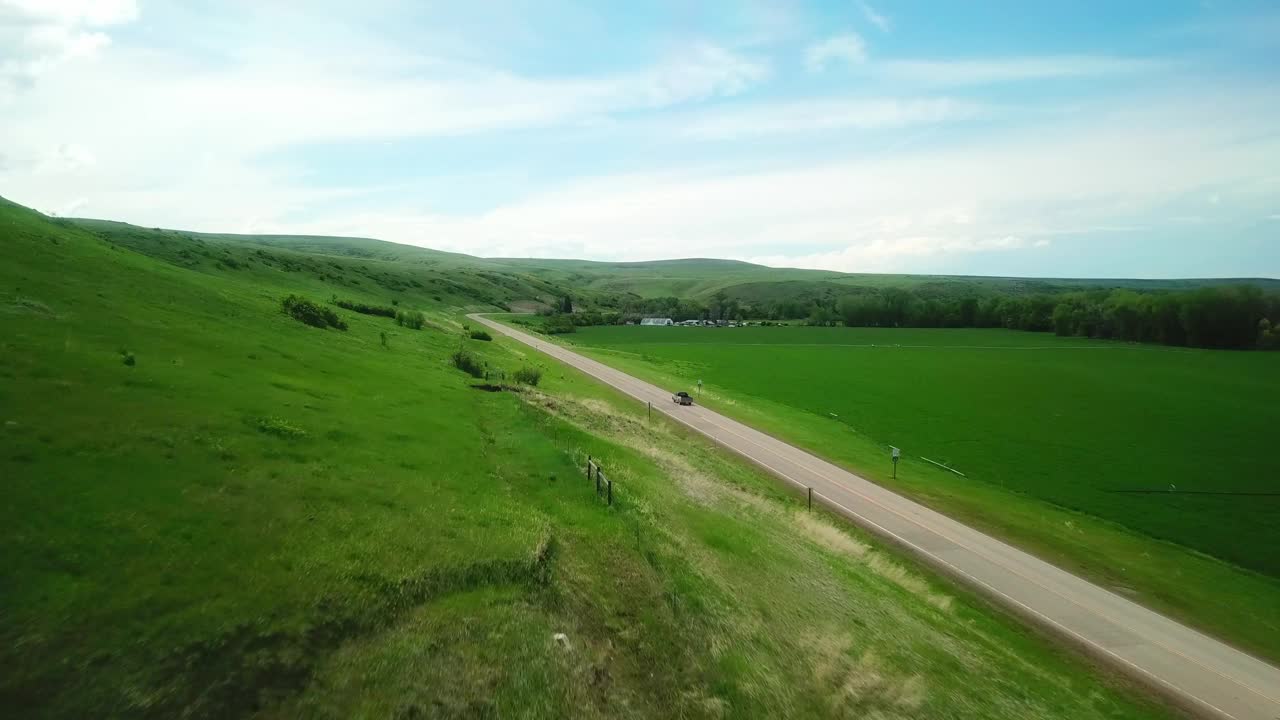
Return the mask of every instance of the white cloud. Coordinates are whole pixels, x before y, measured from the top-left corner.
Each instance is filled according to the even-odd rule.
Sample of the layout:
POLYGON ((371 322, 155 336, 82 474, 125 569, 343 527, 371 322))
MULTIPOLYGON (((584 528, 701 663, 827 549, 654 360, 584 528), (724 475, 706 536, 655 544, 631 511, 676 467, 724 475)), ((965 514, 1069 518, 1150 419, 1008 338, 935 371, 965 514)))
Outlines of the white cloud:
POLYGON ((133 21, 138 17, 138 8, 136 0, 0 0, 0 21, 28 21, 64 24, 110 25, 133 21))
POLYGON ((651 106, 662 107, 690 100, 704 99, 708 97, 736 95, 768 78, 771 72, 768 63, 734 53, 724 48, 703 43, 695 45, 661 65, 654 71, 639 73, 637 77, 624 80, 624 84, 635 83, 645 88, 644 94, 651 106))
POLYGON ((883 272, 900 268, 910 261, 947 255, 981 252, 997 252, 1047 247, 1047 241, 1028 242, 1021 238, 1011 236, 995 237, 950 237, 908 236, 891 239, 880 238, 831 251, 797 255, 768 255, 745 258, 750 262, 777 267, 792 267, 850 272, 883 272))
POLYGON ((860 0, 856 3, 866 19, 875 26, 882 32, 887 33, 891 31, 892 25, 890 18, 876 11, 869 3, 860 0))
MULTIPOLYGON (((1001 133, 979 142, 879 156, 835 158, 824 164, 742 170, 732 174, 707 170, 590 178, 468 216, 444 216, 405 205, 394 211, 327 215, 307 223, 266 223, 271 231, 370 235, 444 249, 498 256, 583 256, 596 259, 636 260, 694 256, 718 256, 843 270, 902 271, 936 266, 939 259, 978 252, 1036 252, 1071 234, 1140 226, 1169 202, 1234 178, 1265 176, 1280 156, 1280 139, 1260 133, 1269 112, 1242 113, 1238 105, 1156 104, 1140 111, 1097 118, 1091 125, 1054 125, 1001 133)), ((1263 195, 1256 202, 1269 204, 1273 198, 1263 195)))
POLYGON ((109 145, 144 155, 169 153, 180 161, 203 149, 217 149, 221 154, 248 157, 260 151, 317 141, 469 134, 504 129, 583 123, 617 112, 659 109, 689 102, 740 93, 769 76, 768 64, 713 46, 700 43, 649 68, 598 76, 531 78, 496 69, 412 56, 378 60, 376 69, 287 52, 248 53, 232 66, 195 67, 179 58, 148 51, 119 49, 99 62, 24 94, 22 110, 0 118, 0 128, 16 147, 29 148, 74 140, 105 156, 109 145), (74 109, 94 107, 92 115, 74 109))
POLYGON ((76 145, 63 143, 45 153, 33 171, 40 175, 60 175, 81 173, 96 164, 96 159, 93 154, 83 147, 76 145))
POLYGON ((807 133, 837 130, 870 130, 945 123, 974 118, 987 111, 982 104, 970 101, 944 97, 940 98, 899 98, 854 99, 832 98, 781 103, 770 103, 695 113, 681 124, 680 133, 686 137, 705 140, 731 140, 767 135, 801 135, 807 133))
POLYGON ((42 76, 73 60, 93 56, 110 43, 110 36, 96 28, 132 21, 137 15, 137 4, 131 0, 0 0, 0 103, 18 90, 31 86, 42 76))
POLYGON ((954 86, 1062 78, 1136 74, 1150 72, 1168 67, 1167 63, 1148 59, 1084 55, 1062 55, 1057 56, 1020 57, 962 60, 899 60, 882 62, 880 66, 890 79, 925 85, 949 85, 954 86))
POLYGON ((857 33, 849 32, 828 38, 809 47, 805 53, 805 67, 811 72, 820 72, 826 69, 834 62, 842 62, 852 65, 864 63, 867 57, 865 42, 857 33))
POLYGON ((67 203, 54 213, 56 216, 65 217, 74 217, 80 209, 86 207, 89 202, 87 198, 83 197, 79 197, 67 203))

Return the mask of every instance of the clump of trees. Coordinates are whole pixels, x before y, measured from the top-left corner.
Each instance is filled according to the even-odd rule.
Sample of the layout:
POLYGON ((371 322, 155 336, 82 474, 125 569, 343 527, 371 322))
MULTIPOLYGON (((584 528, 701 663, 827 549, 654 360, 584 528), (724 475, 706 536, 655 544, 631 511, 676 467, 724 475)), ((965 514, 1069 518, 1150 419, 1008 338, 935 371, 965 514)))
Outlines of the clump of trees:
POLYGON ((846 326, 877 327, 998 327, 1034 331, 1052 330, 1052 314, 1056 303, 1055 296, 1044 294, 1020 296, 937 295, 896 287, 879 290, 867 290, 840 298, 835 311, 846 326))
POLYGON ((399 310, 394 313, 395 320, 398 325, 411 329, 418 330, 422 329, 426 323, 426 317, 421 311, 411 311, 399 310))
MULTIPOLYGON (((1059 335, 1214 348, 1274 348, 1280 339, 1274 320, 1280 317, 1280 296, 1269 296, 1253 286, 1223 286, 1180 292, 1157 292, 1141 293, 1126 289, 1100 290, 1023 296, 979 295, 935 296, 899 287, 851 294, 839 300, 836 310, 843 325, 869 327, 999 327, 1030 331, 1052 331, 1059 335)), ((809 317, 810 324, 831 324, 831 314, 821 306, 814 306, 809 317)))
POLYGON ((573 315, 556 314, 548 317, 543 323, 542 327, 542 331, 547 334, 563 334, 576 332, 576 326, 573 315))
POLYGON ((1126 290, 1091 293, 1075 293, 1065 296, 1055 307, 1052 318, 1055 332, 1059 335, 1104 338, 1210 348, 1275 348, 1276 335, 1272 319, 1280 319, 1280 298, 1265 296, 1256 286, 1209 287, 1187 292, 1142 294, 1126 290))
POLYGON ((469 333, 469 337, 474 340, 485 341, 492 341, 492 336, 487 332, 483 330, 471 330, 469 333))
POLYGON ((378 306, 355 302, 347 300, 342 300, 334 297, 331 302, 340 307, 357 312, 362 314, 392 318, 396 317, 397 311, 394 307, 378 306))
POLYGON ((310 300, 291 294, 282 301, 282 311, 299 321, 311 326, 320 328, 333 327, 344 331, 348 329, 347 324, 331 309, 310 300))

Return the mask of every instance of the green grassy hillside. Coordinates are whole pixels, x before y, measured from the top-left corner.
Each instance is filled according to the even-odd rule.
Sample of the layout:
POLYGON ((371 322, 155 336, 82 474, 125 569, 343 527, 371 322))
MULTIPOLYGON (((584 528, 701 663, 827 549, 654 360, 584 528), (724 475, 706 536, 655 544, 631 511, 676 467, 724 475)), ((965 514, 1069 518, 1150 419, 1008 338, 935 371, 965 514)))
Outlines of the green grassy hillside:
POLYGON ((1127 288, 1137 290, 1183 290, 1206 286, 1247 283, 1268 289, 1280 289, 1280 279, 1073 279, 844 273, 829 271, 768 267, 735 261, 695 259, 651 262, 619 263, 534 259, 502 259, 490 261, 549 280, 560 281, 570 278, 575 285, 613 293, 630 294, 646 298, 671 296, 704 300, 720 291, 728 297, 751 304, 784 300, 814 300, 826 296, 840 297, 856 289, 899 287, 926 289, 941 295, 963 292, 1023 295, 1094 289, 1127 288))
POLYGON ((558 284, 469 257, 370 239, 291 236, 216 235, 143 228, 122 223, 93 220, 58 221, 87 231, 105 241, 186 268, 209 274, 236 276, 252 282, 283 283, 317 293, 371 295, 385 303, 398 298, 416 299, 429 305, 443 307, 505 308, 511 302, 552 300, 572 291, 589 302, 593 295, 572 290, 568 285, 558 284))
POLYGON ((175 262, 191 263, 193 258, 176 254, 209 251, 213 262, 227 257, 252 264, 270 256, 301 265, 301 270, 326 281, 351 275, 346 284, 370 281, 386 290, 428 289, 445 301, 499 308, 519 301, 550 304, 556 297, 571 294, 583 305, 617 305, 629 298, 674 297, 705 300, 720 292, 739 302, 754 305, 784 301, 830 302, 859 289, 910 287, 946 296, 962 293, 993 293, 1024 295, 1094 289, 1182 290, 1211 285, 1247 283, 1266 289, 1280 289, 1280 279, 1173 280, 1107 279, 1040 279, 997 277, 872 274, 767 267, 739 261, 710 259, 690 259, 643 262, 599 262, 576 260, 497 258, 488 259, 366 238, 309 236, 209 234, 139 227, 105 220, 75 219, 66 221, 116 243, 175 262))
POLYGON ((111 233, 58 222, 0 200, 0 471, 7 495, 0 512, 0 705, 15 718, 655 717, 1159 718, 1166 714, 965 594, 915 570, 865 537, 819 514, 810 515, 759 471, 665 425, 647 426, 635 408, 563 367, 547 364, 504 342, 463 339, 455 308, 501 292, 498 282, 401 260, 350 257, 130 228, 111 233), (427 312, 427 326, 415 332, 382 317, 334 309, 347 330, 310 328, 280 311, 282 298, 296 293, 324 303, 330 296, 427 312), (542 385, 489 393, 448 363, 460 346, 500 372, 540 365, 542 385), (587 454, 601 459, 618 485, 613 507, 600 502, 581 474, 587 454))
POLYGON ((1280 463, 1269 440, 1280 423, 1280 356, 1273 353, 1176 349, 1000 330, 780 327, 721 328, 583 328, 566 339, 599 359, 667 386, 691 388, 701 379, 707 384, 707 404, 749 421, 1018 542, 1109 585, 1268 656, 1280 657, 1280 504, 1280 463), (901 447, 908 457, 895 481, 884 458, 889 445, 901 447), (936 469, 922 457, 959 469, 964 478, 936 469))

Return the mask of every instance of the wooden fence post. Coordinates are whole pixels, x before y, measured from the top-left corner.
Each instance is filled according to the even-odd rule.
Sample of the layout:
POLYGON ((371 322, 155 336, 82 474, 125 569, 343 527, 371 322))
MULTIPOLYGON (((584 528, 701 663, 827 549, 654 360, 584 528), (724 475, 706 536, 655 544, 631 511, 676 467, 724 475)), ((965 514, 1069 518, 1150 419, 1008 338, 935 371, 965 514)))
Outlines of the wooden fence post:
POLYGON ((811 511, 812 509, 812 505, 813 491, 812 487, 808 487, 808 510, 811 511))

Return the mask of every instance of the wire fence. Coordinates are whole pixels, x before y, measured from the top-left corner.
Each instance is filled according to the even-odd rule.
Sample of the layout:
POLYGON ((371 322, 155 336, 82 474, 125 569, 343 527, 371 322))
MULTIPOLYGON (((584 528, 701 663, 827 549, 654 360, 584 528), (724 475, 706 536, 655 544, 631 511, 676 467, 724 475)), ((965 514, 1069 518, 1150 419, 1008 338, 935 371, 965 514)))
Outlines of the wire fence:
POLYGON ((588 455, 586 466, 586 472, 588 481, 594 481, 595 487, 595 491, 598 498, 602 495, 606 498, 607 505, 613 506, 613 481, 607 477, 598 463, 588 455))

